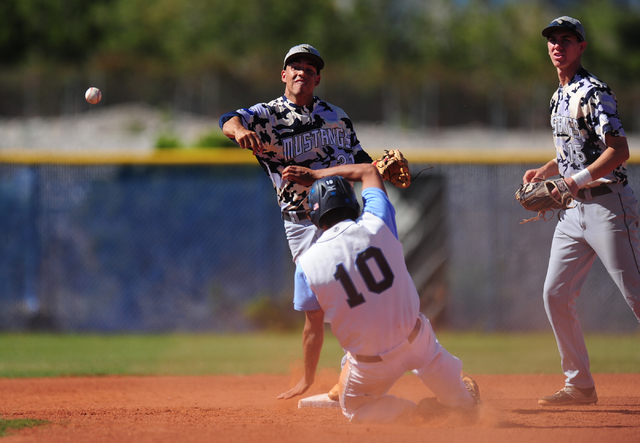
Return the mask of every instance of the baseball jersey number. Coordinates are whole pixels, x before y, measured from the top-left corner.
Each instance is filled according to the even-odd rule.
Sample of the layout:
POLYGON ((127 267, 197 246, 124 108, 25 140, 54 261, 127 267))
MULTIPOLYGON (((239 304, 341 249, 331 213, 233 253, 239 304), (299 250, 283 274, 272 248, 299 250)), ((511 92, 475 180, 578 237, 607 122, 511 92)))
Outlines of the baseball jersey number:
POLYGON ((580 164, 584 164, 586 161, 586 157, 585 155, 582 151, 582 145, 579 143, 574 143, 570 144, 570 159, 573 164, 576 161, 580 163, 580 164))
MULTIPOLYGON (((394 279, 394 275, 382 251, 378 248, 371 246, 357 255, 355 263, 359 272, 369 291, 378 294, 391 287, 394 279), (377 281, 369 265, 371 259, 374 261, 382 277, 379 281, 377 281)), ((357 290, 354 283, 343 264, 341 262, 336 268, 334 278, 341 283, 347 294, 347 302, 351 308, 358 306, 366 301, 362 293, 357 290)))

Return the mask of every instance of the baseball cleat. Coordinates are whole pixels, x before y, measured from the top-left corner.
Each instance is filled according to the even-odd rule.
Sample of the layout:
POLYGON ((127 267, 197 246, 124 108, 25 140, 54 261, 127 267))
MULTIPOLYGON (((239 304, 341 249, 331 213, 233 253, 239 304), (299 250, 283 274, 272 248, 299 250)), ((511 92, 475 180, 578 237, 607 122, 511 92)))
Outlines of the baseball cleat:
POLYGON ((327 394, 330 400, 335 401, 339 401, 339 384, 336 384, 327 394))
POLYGON ((462 370, 461 375, 462 379, 468 391, 471 395, 477 404, 482 403, 480 397, 479 389, 477 384, 470 375, 463 371, 462 370))
POLYGON ((597 404, 598 399, 595 387, 587 389, 581 389, 571 386, 567 386, 550 396, 543 397, 538 400, 538 404, 542 406, 557 406, 576 405, 597 404))

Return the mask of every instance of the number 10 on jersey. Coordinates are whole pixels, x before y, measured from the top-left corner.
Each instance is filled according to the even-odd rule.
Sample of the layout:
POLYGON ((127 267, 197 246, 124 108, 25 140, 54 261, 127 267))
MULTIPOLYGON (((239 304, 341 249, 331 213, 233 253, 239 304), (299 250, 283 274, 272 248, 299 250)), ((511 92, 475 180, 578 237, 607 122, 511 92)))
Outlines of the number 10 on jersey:
MULTIPOLYGON (((380 294, 393 285, 394 275, 382 251, 376 247, 371 246, 357 254, 355 263, 359 273, 366 285, 369 292, 380 294), (377 266, 382 276, 381 280, 376 281, 369 265, 373 262, 377 266)), ((357 289, 344 264, 340 263, 336 267, 334 278, 341 283, 347 295, 347 302, 351 308, 355 307, 366 302, 364 295, 357 289)))

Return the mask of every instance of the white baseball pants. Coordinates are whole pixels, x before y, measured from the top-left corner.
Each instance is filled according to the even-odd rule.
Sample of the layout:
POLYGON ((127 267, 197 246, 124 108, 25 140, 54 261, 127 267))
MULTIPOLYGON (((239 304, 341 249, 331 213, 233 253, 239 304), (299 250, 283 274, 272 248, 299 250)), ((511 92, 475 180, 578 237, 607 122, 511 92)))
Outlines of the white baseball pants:
POLYGON ((297 259, 310 248, 313 243, 319 238, 322 233, 310 220, 306 219, 298 222, 284 221, 285 233, 294 263, 297 263, 297 259))
POLYGON ((468 392, 461 378, 462 362, 439 344, 428 320, 421 314, 422 328, 412 343, 406 341, 400 346, 381 356, 382 361, 370 363, 362 363, 349 353, 347 361, 341 372, 340 381, 340 402, 344 415, 352 422, 390 422, 416 409, 416 403, 387 394, 395 382, 407 372, 412 371, 437 398, 440 403, 450 406, 471 408, 475 405, 475 401, 468 392))
POLYGON ((640 243, 638 235, 639 222, 636 199, 631 187, 618 184, 611 186, 614 192, 588 200, 576 200, 573 208, 565 211, 556 227, 552 243, 550 259, 543 293, 545 309, 555 335, 562 362, 562 370, 566 376, 565 385, 581 388, 589 388, 595 386, 590 371, 589 359, 576 309, 575 300, 578 296, 594 260, 597 255, 620 290, 636 317, 640 322, 640 243))

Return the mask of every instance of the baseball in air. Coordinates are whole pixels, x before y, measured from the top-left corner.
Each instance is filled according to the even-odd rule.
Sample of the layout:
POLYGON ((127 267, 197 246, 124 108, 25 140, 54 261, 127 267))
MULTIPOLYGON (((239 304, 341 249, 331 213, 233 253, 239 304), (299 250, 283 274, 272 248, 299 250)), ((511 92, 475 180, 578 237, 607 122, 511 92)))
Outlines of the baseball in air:
POLYGON ((91 104, 96 104, 100 101, 102 97, 102 93, 101 92, 98 88, 94 87, 91 87, 86 91, 85 95, 86 101, 91 104))

